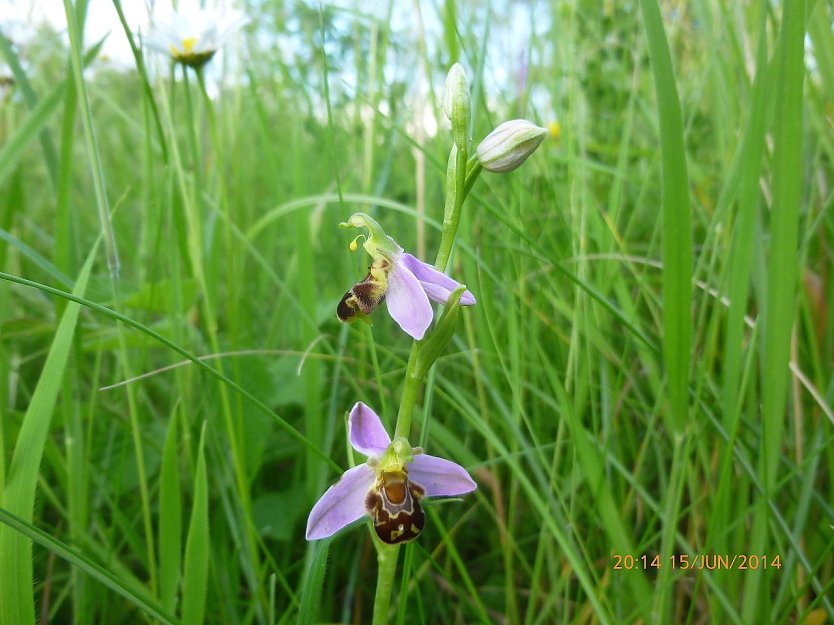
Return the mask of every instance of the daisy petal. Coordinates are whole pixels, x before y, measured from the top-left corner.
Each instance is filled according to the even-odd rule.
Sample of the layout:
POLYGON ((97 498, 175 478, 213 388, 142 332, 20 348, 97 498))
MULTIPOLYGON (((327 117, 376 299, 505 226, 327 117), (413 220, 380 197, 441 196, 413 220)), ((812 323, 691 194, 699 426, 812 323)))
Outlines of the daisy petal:
POLYGON ((306 540, 312 540, 329 537, 338 531, 366 514, 365 499, 375 479, 374 471, 368 465, 363 463, 346 471, 338 482, 331 486, 316 503, 309 515, 306 532, 306 540))
MULTIPOLYGON (((439 271, 431 265, 420 260, 408 253, 403 253, 399 259, 418 280, 430 299, 439 303, 445 304, 452 292, 462 285, 444 273, 439 271)), ((472 293, 466 289, 460 299, 460 305, 474 305, 476 301, 472 293)))
POLYGON ((390 438, 377 414, 369 407, 362 402, 357 402, 351 411, 348 424, 349 432, 348 437, 353 448, 366 456, 373 457, 381 455, 387 448, 391 442, 390 438))
POLYGON ((465 469, 456 463, 442 458, 424 454, 417 454, 411 463, 407 465, 409 481, 416 482, 425 488, 427 496, 455 496, 470 492, 478 487, 465 469))
POLYGON ((417 340, 422 339, 433 318, 432 308, 426 293, 418 280, 403 263, 396 263, 388 277, 388 290, 386 294, 386 303, 391 316, 405 332, 417 340))

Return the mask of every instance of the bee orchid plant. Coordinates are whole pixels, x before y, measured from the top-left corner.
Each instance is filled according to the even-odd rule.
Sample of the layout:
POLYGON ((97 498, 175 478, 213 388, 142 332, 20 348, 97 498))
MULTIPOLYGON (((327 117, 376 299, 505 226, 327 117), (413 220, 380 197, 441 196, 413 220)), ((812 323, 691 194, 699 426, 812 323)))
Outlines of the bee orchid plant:
POLYGON ((309 541, 328 537, 365 518, 375 539, 379 567, 373 617, 374 625, 388 623, 390 600, 400 544, 419 538, 427 522, 421 501, 431 497, 453 497, 472 492, 477 487, 465 468, 450 460, 426 454, 408 442, 412 416, 421 385, 434 362, 452 338, 461 306, 475 306, 476 299, 466 287, 444 273, 459 226, 462 204, 482 170, 501 174, 519 168, 540 144, 548 131, 522 119, 503 123, 487 136, 469 159, 470 96, 464 69, 456 63, 448 73, 443 101, 443 110, 451 122, 453 141, 447 169, 442 237, 434 266, 404 251, 376 220, 363 213, 354 213, 341 227, 367 229, 350 243, 350 250, 357 251, 359 239, 364 237, 363 247, 373 260, 366 276, 347 291, 337 306, 337 317, 344 322, 366 320, 383 301, 392 319, 413 339, 393 439, 388 434, 376 412, 361 402, 355 404, 348 419, 348 438, 353 448, 368 459, 349 469, 320 497, 309 515, 306 537, 309 541), (430 331, 434 317, 431 301, 445 305, 444 313, 430 331))

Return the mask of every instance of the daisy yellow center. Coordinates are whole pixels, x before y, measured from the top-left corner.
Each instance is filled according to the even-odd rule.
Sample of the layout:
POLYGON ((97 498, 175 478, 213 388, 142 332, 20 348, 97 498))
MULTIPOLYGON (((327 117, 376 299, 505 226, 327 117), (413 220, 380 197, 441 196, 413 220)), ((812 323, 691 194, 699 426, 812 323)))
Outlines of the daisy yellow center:
POLYGON ((182 46, 184 54, 191 54, 193 51, 197 41, 197 37, 189 37, 182 40, 182 46))

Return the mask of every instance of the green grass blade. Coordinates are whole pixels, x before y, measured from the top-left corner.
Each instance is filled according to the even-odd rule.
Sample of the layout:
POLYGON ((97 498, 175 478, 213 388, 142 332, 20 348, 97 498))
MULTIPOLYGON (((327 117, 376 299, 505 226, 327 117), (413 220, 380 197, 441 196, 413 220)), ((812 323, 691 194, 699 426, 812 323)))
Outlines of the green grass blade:
MULTIPOLYGON (((39 108, 39 101, 18 56, 13 50, 12 42, 0 31, 0 51, 20 88, 28 107, 33 110, 39 108)), ((58 161, 53 143, 48 131, 44 130, 40 133, 40 140, 47 166, 51 179, 55 181, 58 161)))
POLYGON ((323 583, 325 574, 330 543, 330 539, 316 541, 309 551, 311 554, 308 567, 305 572, 302 589, 300 595, 300 603, 297 625, 311 625, 316 622, 316 616, 318 612, 323 583))
POLYGON ((764 421, 762 432, 762 455, 764 462, 764 485, 767 493, 776 487, 778 465, 780 458, 789 375, 790 339, 795 312, 796 290, 799 272, 797 252, 801 197, 802 119, 804 68, 803 62, 804 2, 791 2, 784 5, 783 30, 779 50, 778 85, 774 135, 773 186, 773 200, 771 222, 771 249, 768 267, 766 318, 764 337, 762 408, 764 421))
POLYGON ((131 588, 112 573, 76 549, 63 543, 37 527, 4 509, 0 507, 0 522, 8 526, 2 531, 13 531, 42 546, 79 569, 91 577, 121 596, 141 610, 165 625, 177 625, 178 621, 141 593, 131 588))
MULTIPOLYGON (((654 0, 640 0, 657 99, 661 147, 662 247, 663 360, 666 371, 666 385, 669 409, 664 415, 667 427, 677 436, 683 432, 688 420, 689 406, 689 377, 692 337, 691 312, 692 304, 692 221, 689 197, 687 166, 680 106, 669 47, 658 3, 654 0)), ((673 486, 667 490, 661 541, 661 553, 672 553, 682 490, 673 486)), ((654 610, 665 620, 671 618, 672 592, 670 567, 661 570, 654 610)), ((688 460, 680 451, 682 440, 676 439, 670 474, 677 477, 685 474, 681 465, 688 460)))
POLYGON ((813 14, 808 21, 808 32, 813 43, 814 57, 819 66, 818 74, 823 85, 828 99, 834 99, 834 35, 830 26, 831 7, 824 2, 817 2, 813 14))
POLYGON ((194 483, 194 492, 191 517, 184 556, 182 620, 184 625, 202 625, 205 613, 210 551, 208 509, 208 491, 204 445, 206 428, 204 423, 200 439, 194 483))
POLYGON ((95 128, 86 85, 83 75, 84 63, 81 32, 83 25, 78 23, 78 13, 70 0, 64 0, 64 5, 70 41, 70 56, 75 85, 79 99, 81 115, 93 181, 100 225, 108 261, 108 266, 112 275, 119 275, 119 260, 116 242, 111 219, 111 213, 107 196, 103 169, 95 133, 95 128))
MULTIPOLYGON (((767 267, 767 289, 764 316, 761 407, 762 413, 759 464, 764 493, 758 500, 751 539, 752 552, 763 553, 768 544, 768 528, 774 525, 767 501, 777 490, 780 477, 777 473, 781 461, 789 380, 790 346, 796 308, 796 294, 799 272, 797 248, 802 188, 802 144, 805 18, 803 1, 783 3, 782 29, 777 47, 776 102, 772 180, 773 196, 770 227, 770 252, 767 267)), ((745 621, 757 620, 768 617, 769 594, 764 602, 760 596, 763 576, 746 579, 745 621)))
MULTIPOLYGON (((57 397, 61 384, 81 306, 77 303, 71 303, 65 309, 17 438, 3 494, 3 508, 27 521, 32 519, 38 474, 57 397)), ((19 533, 8 528, 0 528, 0 622, 24 625, 35 622, 31 542, 19 533)), ((91 271, 96 245, 85 263, 73 292, 76 297, 83 297, 91 271)))
POLYGON ((666 370, 670 415, 666 422, 674 432, 682 431, 688 415, 688 386, 692 335, 690 313, 692 302, 692 229, 686 157, 680 106, 670 52, 657 0, 640 0, 658 105, 662 172, 663 336, 663 351, 666 370))
MULTIPOLYGON (((767 59, 767 29, 766 12, 761 9, 755 80, 753 84, 749 116, 739 153, 737 209, 727 268, 727 292, 729 299, 722 362, 724 377, 721 391, 722 409, 722 423, 729 439, 723 449, 723 455, 713 496, 714 506, 705 544, 713 545, 717 553, 729 552, 734 505, 738 497, 738 483, 732 478, 737 450, 737 439, 743 406, 739 399, 743 369, 747 353, 744 318, 747 309, 751 270, 755 241, 754 233, 760 199, 759 180, 761 173, 767 105, 769 98, 768 84, 773 80, 767 59)), ((717 574, 726 590, 731 591, 743 580, 733 580, 731 572, 717 574)), ((749 341, 750 348, 755 349, 756 341, 749 341)), ((724 188, 735 183, 728 179, 724 188)), ((713 595, 713 605, 717 605, 718 599, 713 595)))
POLYGON ((238 384, 191 353, 147 326, 123 314, 79 296, 33 281, 0 271, 0 279, 31 287, 82 305, 132 327, 136 329, 183 356, 195 365, 220 381, 228 385, 273 419, 291 436, 306 447, 316 450, 322 460, 338 473, 343 473, 342 468, 325 452, 320 450, 285 420, 280 417, 262 401, 238 384))
MULTIPOLYGON (((607 465, 602 454, 592 442, 592 437, 583 424, 580 416, 576 414, 574 403, 555 370, 547 370, 546 374, 550 378, 554 394, 560 405, 570 432, 578 463, 596 502, 598 513, 611 545, 611 550, 615 553, 634 553, 636 550, 628 528, 606 479, 607 465)), ((635 571, 625 579, 633 592, 636 599, 642 600, 642 610, 648 619, 651 606, 651 591, 644 575, 639 571, 635 571)))
POLYGON ((131 30, 123 11, 122 5, 120 0, 113 0, 113 5, 115 9, 134 58, 137 70, 140 76, 142 85, 143 92, 150 107, 154 124, 155 130, 158 136, 159 146, 162 152, 162 157, 163 161, 168 162, 168 149, 161 123, 160 113, 150 85, 143 57, 134 40, 134 34, 131 30))
POLYGON ((182 510, 177 450, 177 427, 178 421, 172 413, 169 423, 163 450, 159 487, 159 589, 163 607, 170 612, 174 610, 180 578, 180 571, 182 556, 181 524, 182 510))
POLYGON ((29 246, 4 229, 0 228, 0 240, 4 241, 10 245, 15 247, 24 256, 47 275, 67 288, 71 288, 74 281, 70 278, 51 262, 29 246))
POLYGON ((20 125, 0 150, 0 185, 2 185, 17 165, 25 148, 41 131, 57 109, 58 105, 62 100, 65 85, 62 83, 52 89, 48 96, 41 100, 20 125))

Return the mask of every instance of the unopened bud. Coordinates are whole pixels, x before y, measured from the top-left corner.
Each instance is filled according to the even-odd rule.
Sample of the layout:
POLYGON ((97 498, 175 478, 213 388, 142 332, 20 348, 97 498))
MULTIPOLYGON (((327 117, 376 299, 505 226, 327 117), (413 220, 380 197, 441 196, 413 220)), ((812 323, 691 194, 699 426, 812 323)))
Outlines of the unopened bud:
POLYGON ((548 131, 526 120, 511 120, 503 123, 493 130, 481 143, 477 149, 478 159, 482 167, 488 171, 496 173, 510 172, 521 166, 524 162, 540 145, 548 131))
POLYGON ((470 97, 468 84, 464 69, 459 63, 455 63, 450 69, 446 79, 443 101, 444 114, 451 122, 454 141, 459 150, 467 150, 467 136, 470 120, 470 97))

